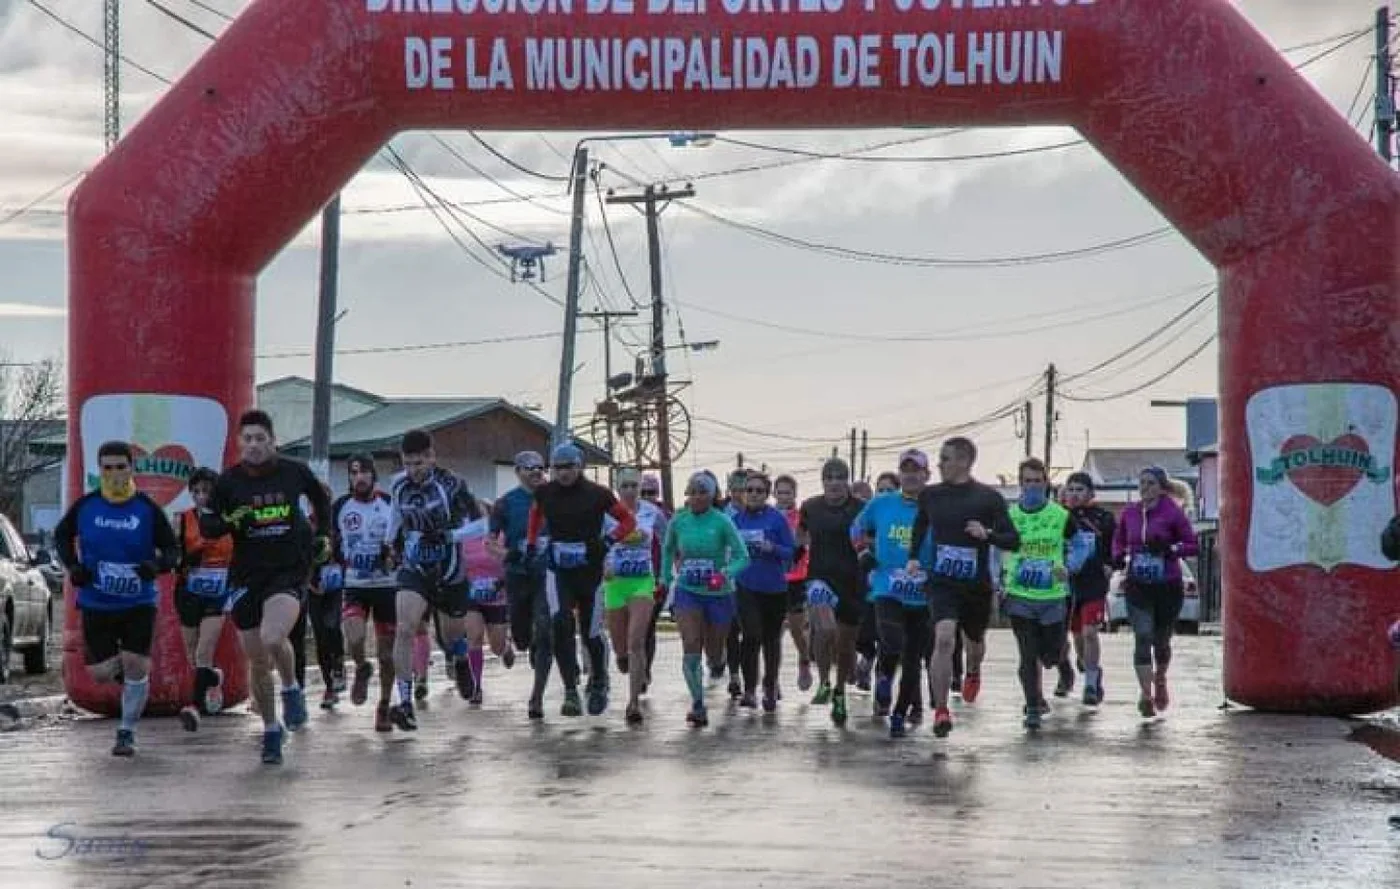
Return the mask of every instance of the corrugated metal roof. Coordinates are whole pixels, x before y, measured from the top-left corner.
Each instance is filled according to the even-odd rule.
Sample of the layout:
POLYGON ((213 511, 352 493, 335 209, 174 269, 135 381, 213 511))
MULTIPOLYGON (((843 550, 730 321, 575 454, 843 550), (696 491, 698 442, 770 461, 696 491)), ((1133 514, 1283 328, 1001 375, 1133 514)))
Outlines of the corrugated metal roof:
POLYGON ((1173 477, 1191 481, 1198 477, 1198 470, 1187 458, 1187 452, 1183 449, 1124 448, 1090 448, 1085 455, 1083 470, 1091 475, 1097 484, 1135 483, 1141 471, 1148 466, 1159 466, 1173 477))
MULTIPOLYGON (((468 399, 416 399, 394 400, 364 414, 332 426, 330 436, 332 448, 338 450, 370 449, 387 445, 397 448, 399 438, 408 430, 417 428, 431 431, 468 419, 497 407, 506 407, 506 403, 497 398, 472 398, 468 399)), ((283 446, 289 450, 309 445, 309 439, 303 438, 283 446)))

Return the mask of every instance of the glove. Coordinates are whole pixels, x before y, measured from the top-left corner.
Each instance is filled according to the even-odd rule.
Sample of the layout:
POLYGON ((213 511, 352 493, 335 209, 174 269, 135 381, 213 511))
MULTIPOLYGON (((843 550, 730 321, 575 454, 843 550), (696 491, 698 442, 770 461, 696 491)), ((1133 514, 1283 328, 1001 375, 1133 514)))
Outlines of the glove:
POLYGON ((71 584, 76 588, 92 586, 95 578, 92 573, 85 565, 79 564, 69 569, 68 574, 71 584))
POLYGON ((326 564, 330 560, 331 554, 331 546, 329 538, 323 535, 318 535, 313 538, 313 544, 312 549, 314 565, 318 566, 326 564))
POLYGON ((876 570, 878 566, 878 560, 874 552, 869 549, 864 549, 860 551, 858 559, 859 568, 863 574, 868 574, 876 570))
POLYGON ((158 565, 153 561, 142 561, 136 566, 135 570, 137 575, 142 581, 147 582, 154 581, 158 573, 158 565))
POLYGON ((506 555, 504 559, 504 564, 508 566, 517 566, 525 561, 525 554, 517 548, 512 548, 506 555))
POLYGON ((1171 549, 1170 545, 1165 540, 1155 537, 1147 539, 1146 546, 1146 551, 1150 554, 1158 556, 1163 556, 1168 554, 1171 549))
POLYGON ((724 574, 719 572, 715 572, 710 575, 707 586, 710 591, 715 592, 723 591, 726 582, 726 578, 724 574))

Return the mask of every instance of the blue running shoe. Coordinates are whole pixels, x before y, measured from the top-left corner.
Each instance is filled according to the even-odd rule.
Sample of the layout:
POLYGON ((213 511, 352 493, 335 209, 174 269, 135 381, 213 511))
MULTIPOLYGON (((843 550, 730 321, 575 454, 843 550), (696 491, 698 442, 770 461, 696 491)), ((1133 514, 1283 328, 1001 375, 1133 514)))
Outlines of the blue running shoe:
POLYGON ((881 675, 876 682, 874 693, 875 715, 880 716, 888 715, 891 706, 893 681, 891 677, 881 675))
POLYGON ((894 713, 889 717, 889 736, 892 738, 902 738, 906 736, 906 727, 904 714, 894 713))
POLYGON ((281 694, 283 705, 284 724, 288 731, 298 731, 304 727, 308 720, 308 713, 306 705, 304 690, 299 687, 292 689, 284 689, 281 694))
POLYGON ((268 729, 264 731, 261 758, 262 764, 279 765, 283 762, 282 750, 283 730, 279 727, 274 729, 268 729))

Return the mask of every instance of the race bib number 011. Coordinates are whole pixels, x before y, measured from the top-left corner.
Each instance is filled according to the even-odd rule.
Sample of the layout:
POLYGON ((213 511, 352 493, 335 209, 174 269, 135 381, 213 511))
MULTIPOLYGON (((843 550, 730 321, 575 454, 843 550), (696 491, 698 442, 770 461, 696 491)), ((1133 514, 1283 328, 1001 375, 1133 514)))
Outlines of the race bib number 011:
POLYGON ((1017 575, 1017 584, 1023 588, 1035 590, 1050 590, 1053 586, 1053 567, 1047 560, 1023 559, 1018 566, 1017 575))

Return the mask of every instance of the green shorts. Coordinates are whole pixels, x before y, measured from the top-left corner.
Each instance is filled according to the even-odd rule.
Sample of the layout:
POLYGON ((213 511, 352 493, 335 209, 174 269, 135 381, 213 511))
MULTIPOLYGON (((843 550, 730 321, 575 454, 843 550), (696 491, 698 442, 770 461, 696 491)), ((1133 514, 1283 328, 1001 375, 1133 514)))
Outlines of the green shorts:
POLYGON ((652 600, 657 582, 652 575, 642 577, 613 578, 605 580, 603 585, 605 609, 609 611, 626 608, 631 601, 637 599, 652 600))

